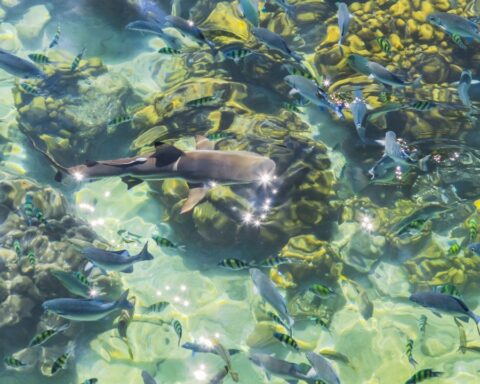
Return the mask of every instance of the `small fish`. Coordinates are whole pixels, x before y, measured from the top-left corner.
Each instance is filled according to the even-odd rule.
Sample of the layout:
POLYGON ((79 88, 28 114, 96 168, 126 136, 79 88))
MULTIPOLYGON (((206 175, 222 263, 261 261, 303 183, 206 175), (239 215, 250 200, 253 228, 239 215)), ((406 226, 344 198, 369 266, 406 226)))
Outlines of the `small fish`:
POLYGON ((27 257, 29 264, 34 268, 36 264, 36 257, 34 251, 32 251, 32 250, 28 252, 27 257))
POLYGON ((226 132, 216 132, 206 135, 206 138, 211 141, 217 141, 229 138, 232 136, 230 133, 226 132))
POLYGON ((168 248, 174 248, 176 249, 181 248, 184 246, 179 246, 175 244, 168 239, 164 237, 158 236, 160 235, 156 235, 151 238, 156 242, 156 243, 158 246, 168 248))
POLYGON ((184 19, 177 16, 169 15, 164 17, 164 22, 165 26, 169 26, 178 30, 183 35, 187 35, 191 38, 200 43, 208 45, 212 51, 212 52, 216 53, 216 49, 214 43, 206 38, 201 29, 195 25, 193 21, 184 19))
POLYGON ((472 81, 472 72, 469 70, 464 70, 461 74, 457 90, 460 100, 465 107, 471 109, 472 107, 472 103, 470 98, 469 91, 472 81))
POLYGON ((309 379, 320 380, 325 382, 329 384, 340 384, 340 380, 337 374, 328 360, 324 357, 313 352, 310 351, 305 353, 305 355, 312 366, 314 372, 311 375, 310 370, 307 375, 309 379))
POLYGON ((232 60, 237 64, 239 61, 252 54, 253 54, 253 51, 249 50, 250 49, 236 47, 232 47, 232 48, 221 49, 221 51, 225 57, 226 58, 232 60))
POLYGON ((214 348, 217 353, 217 355, 221 357, 224 361, 231 377, 234 382, 239 382, 239 375, 237 372, 233 371, 231 357, 229 352, 223 345, 218 342, 214 343, 214 348))
POLYGON ((417 363, 413 357, 413 351, 412 353, 414 342, 412 339, 408 339, 407 341, 406 348, 406 355, 408 358, 409 363, 415 368, 418 363, 417 363))
POLYGON ((282 68, 286 69, 289 75, 295 75, 304 77, 310 80, 312 80, 316 81, 315 77, 312 75, 310 71, 306 69, 303 65, 295 64, 297 65, 286 63, 282 65, 282 68))
POLYGON ((431 369, 423 369, 419 371, 418 371, 409 379, 404 383, 407 384, 416 384, 428 379, 441 376, 444 372, 438 372, 431 369))
MULTIPOLYGON (((211 342, 206 343, 206 342, 197 343, 193 342, 188 342, 183 344, 182 343, 182 348, 187 349, 192 351, 192 353, 193 357, 196 353, 208 353, 217 354, 217 352, 211 342)), ((232 356, 241 352, 239 349, 229 349, 228 351, 231 356, 232 354, 232 356)))
POLYGON ((286 334, 278 332, 274 332, 273 336, 278 340, 286 345, 291 347, 297 351, 299 351, 299 349, 298 344, 295 339, 294 339, 290 336, 286 334))
POLYGON ((426 328, 428 320, 427 316, 425 315, 421 315, 419 321, 419 329, 422 336, 425 335, 426 328))
POLYGON ((350 13, 346 4, 342 2, 337 2, 336 4, 338 9, 337 16, 338 20, 338 24, 340 31, 340 35, 338 43, 339 49, 343 56, 343 52, 342 45, 344 40, 348 32, 350 22, 353 17, 350 13))
POLYGON ((221 96, 223 93, 223 91, 219 91, 214 94, 215 95, 203 97, 189 101, 185 104, 188 107, 198 107, 210 105, 214 103, 218 103, 220 100, 221 96))
POLYGON ((379 97, 379 101, 383 103, 388 103, 390 101, 390 97, 388 93, 384 91, 380 93, 379 97))
POLYGON ((178 346, 180 346, 180 342, 182 337, 182 326, 180 322, 180 321, 176 320, 173 320, 171 324, 178 338, 178 346))
POLYGON ((331 288, 321 284, 312 284, 308 289, 308 291, 319 297, 325 297, 335 293, 334 292, 331 288))
POLYGON ((459 334, 459 349, 458 349, 461 353, 465 354, 465 353, 467 349, 467 342, 466 333, 464 328, 462 324, 458 321, 456 317, 454 317, 454 320, 457 326, 459 334))
POLYGON ((438 104, 432 101, 414 101, 406 106, 406 108, 413 109, 419 111, 428 111, 438 106, 438 104))
POLYGON ((49 58, 45 55, 41 53, 32 53, 34 54, 29 54, 28 57, 34 62, 38 64, 50 64, 51 62, 49 58))
POLYGON ((160 301, 160 302, 153 304, 145 308, 147 312, 161 312, 167 308, 167 305, 168 307, 170 303, 166 301, 160 301))
POLYGON ((66 368, 66 366, 68 363, 70 357, 72 356, 74 348, 74 343, 70 344, 66 352, 57 358, 54 362, 51 368, 51 375, 54 375, 59 371, 66 368))
POLYGON ((13 244, 14 249, 18 259, 19 259, 23 256, 23 252, 22 249, 18 240, 15 240, 13 244))
POLYGON ((34 336, 30 342, 28 346, 31 348, 32 347, 39 346, 41 345, 56 335, 68 329, 70 325, 71 324, 67 323, 61 326, 62 327, 56 328, 48 329, 34 336))
POLYGON ((451 255, 455 255, 458 254, 461 250, 461 246, 455 241, 454 240, 448 249, 448 253, 451 255))
POLYGON ((217 265, 227 269, 233 270, 237 270, 246 269, 250 268, 252 265, 241 260, 233 258, 228 258, 219 262, 217 265))
POLYGON ((270 311, 267 311, 266 313, 267 315, 271 320, 285 328, 288 332, 289 331, 291 337, 291 331, 289 327, 281 320, 279 316, 274 313, 270 311))
POLYGON ((389 40, 385 36, 381 36, 376 38, 376 41, 384 53, 385 52, 388 56, 391 55, 391 44, 389 40))
POLYGON ((328 349, 323 349, 319 351, 320 354, 328 359, 340 362, 349 366, 352 368, 354 368, 348 356, 336 351, 328 349))
POLYGON ((28 365, 24 362, 12 356, 9 356, 4 358, 4 363, 7 368, 18 368, 27 366, 28 365))
POLYGON ((91 293, 91 284, 86 277, 80 272, 67 272, 56 270, 52 272, 53 276, 58 279, 67 290, 73 294, 86 298, 89 298, 91 293))
POLYGON ((258 27, 259 23, 258 6, 258 0, 239 0, 238 9, 242 16, 250 23, 255 27, 258 27))
POLYGON ((73 72, 77 69, 79 65, 81 60, 82 60, 86 50, 86 48, 83 48, 81 52, 73 59, 71 66, 71 71, 73 72))
POLYGON ((291 50, 285 41, 280 35, 265 28, 258 27, 254 27, 252 30, 252 34, 259 40, 272 49, 280 52, 286 55, 291 57, 298 62, 302 62, 302 57, 297 53, 291 50))
POLYGON ((476 237, 478 232, 478 224, 476 220, 476 219, 473 218, 468 220, 467 224, 469 232, 470 240, 471 241, 475 240, 476 237))
POLYGON ((122 310, 118 318, 117 323, 117 329, 119 336, 125 343, 127 347, 129 355, 131 360, 133 360, 133 352, 127 335, 127 331, 133 317, 134 307, 130 309, 126 310, 122 310))
POLYGON ((92 378, 88 379, 82 382, 82 384, 95 384, 99 381, 98 380, 97 378, 92 378))
POLYGON ((148 372, 144 371, 143 370, 141 374, 142 376, 143 384, 157 384, 157 383, 153 377, 148 372))
POLYGON ((33 195, 29 194, 28 193, 25 197, 25 201, 23 207, 23 212, 27 220, 29 225, 31 225, 31 221, 34 215, 33 210, 34 207, 33 202, 33 195))
POLYGON ((123 116, 118 116, 112 119, 111 119, 107 122, 107 126, 112 127, 123 124, 124 123, 129 122, 133 120, 133 116, 129 115, 121 115, 123 116))
POLYGON ((311 316, 310 319, 311 320, 315 322, 315 324, 319 325, 329 332, 330 332, 327 322, 323 319, 317 316, 311 316))
POLYGON ((466 49, 467 47, 463 41, 461 36, 458 34, 455 33, 451 35, 452 41, 458 46, 463 49, 466 49))
POLYGON ((467 39, 480 41, 480 32, 478 27, 476 23, 465 18, 454 14, 444 13, 439 12, 437 13, 432 13, 427 16, 427 21, 438 27, 448 33, 452 35, 454 34, 467 39))
POLYGON ((61 28, 58 24, 56 31, 56 32, 52 40, 49 45, 49 49, 50 49, 58 45, 61 34, 61 28))
POLYGON ((228 375, 229 371, 227 366, 225 366, 213 377, 208 381, 208 384, 221 384, 223 383, 223 379, 228 375))
POLYGON ((294 6, 290 4, 285 0, 266 0, 264 6, 262 10, 263 12, 267 12, 268 10, 266 6, 267 6, 267 4, 273 3, 277 5, 280 8, 291 18, 295 17, 296 13, 295 6, 294 6))
MULTIPOLYGON (((267 354, 255 353, 251 353, 249 356, 249 360, 264 370, 268 377, 271 375, 275 375, 295 384, 300 380, 304 380, 309 383, 314 383, 307 375, 307 372, 312 368, 307 364, 298 364, 275 358, 267 354)), ((339 382, 329 383, 330 384, 339 384, 339 382)))
POLYGON ((142 239, 142 236, 135 234, 126 230, 125 230, 122 229, 117 231, 117 234, 121 237, 123 242, 128 243, 136 243, 141 244, 140 239, 142 239))
POLYGON ((39 222, 45 224, 47 224, 47 222, 44 216, 42 210, 37 207, 35 207, 34 210, 34 215, 39 222))
POLYGON ((181 51, 170 47, 163 47, 158 50, 158 53, 162 54, 171 55, 177 55, 182 53, 181 51))
POLYGON ((411 82, 407 82, 403 80, 399 77, 380 64, 372 61, 368 61, 365 66, 369 69, 370 73, 369 77, 374 79, 388 86, 395 88, 403 88, 408 87, 417 88, 420 86, 422 77, 418 77, 415 81, 411 82))
POLYGON ((297 260, 291 258, 275 256, 270 256, 263 260, 259 265, 263 267, 275 267, 280 265, 287 264, 295 263, 297 260))
POLYGON ((31 85, 25 82, 23 82, 19 84, 19 85, 22 90, 23 91, 28 94, 30 94, 36 96, 43 96, 46 94, 38 89, 38 88, 31 85))
POLYGON ((363 94, 361 89, 356 89, 354 93, 354 99, 352 103, 350 103, 350 109, 352 113, 353 120, 358 134, 362 142, 365 143, 366 139, 366 130, 364 126, 364 122, 367 111, 367 107, 363 99, 363 94))

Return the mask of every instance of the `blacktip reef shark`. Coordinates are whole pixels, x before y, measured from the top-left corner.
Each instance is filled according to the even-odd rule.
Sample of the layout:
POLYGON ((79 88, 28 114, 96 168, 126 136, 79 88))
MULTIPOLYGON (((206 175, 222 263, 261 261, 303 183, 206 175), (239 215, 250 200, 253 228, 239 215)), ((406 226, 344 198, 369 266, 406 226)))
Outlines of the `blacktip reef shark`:
POLYGON ((109 160, 93 161, 89 160, 84 164, 67 167, 61 165, 48 153, 40 149, 32 138, 30 139, 35 149, 42 153, 57 170, 55 180, 61 182, 64 173, 78 181, 88 180, 88 181, 112 177, 121 177, 129 189, 148 180, 162 180, 170 178, 177 178, 186 180, 190 185, 189 195, 180 212, 185 213, 193 209, 205 196, 208 191, 216 185, 230 185, 258 183, 268 185, 273 178, 276 166, 275 162, 271 159, 252 152, 244 151, 230 151, 214 150, 214 143, 203 136, 196 136, 196 149, 188 151, 181 150, 173 146, 157 141, 154 144, 156 151, 139 156, 109 160))

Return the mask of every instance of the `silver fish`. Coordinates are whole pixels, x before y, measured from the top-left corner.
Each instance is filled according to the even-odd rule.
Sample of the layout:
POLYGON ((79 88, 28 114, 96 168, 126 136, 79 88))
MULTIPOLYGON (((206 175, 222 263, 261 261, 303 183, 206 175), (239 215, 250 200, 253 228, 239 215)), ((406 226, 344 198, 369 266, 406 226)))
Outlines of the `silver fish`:
POLYGON ((49 311, 61 317, 76 321, 96 321, 101 319, 113 312, 122 309, 131 309, 132 305, 127 299, 129 291, 127 289, 117 301, 110 302, 96 299, 81 299, 63 298, 48 300, 43 303, 42 307, 45 311, 49 311))
POLYGON ((217 354, 223 359, 226 364, 226 366, 231 377, 234 382, 239 382, 239 375, 237 372, 233 371, 232 366, 231 357, 229 351, 219 343, 217 342, 214 346, 214 348, 217 354))
POLYGON ((146 371, 142 371, 141 376, 142 374, 143 383, 146 384, 157 384, 157 383, 153 377, 147 372, 146 371))
POLYGON ((436 314, 440 316, 439 312, 455 315, 460 315, 466 318, 470 318, 474 320, 477 326, 477 329, 480 335, 480 330, 479 325, 480 321, 480 317, 471 311, 465 303, 460 298, 446 294, 434 292, 416 292, 411 295, 409 299, 414 302, 430 309, 436 314))
POLYGON ((340 384, 340 380, 337 374, 327 359, 322 356, 310 351, 305 353, 306 357, 312 366, 312 370, 309 371, 306 376, 310 379, 321 380, 326 384, 340 384))
POLYGON ((118 251, 110 251, 97 248, 84 248, 81 252, 93 265, 99 268, 104 272, 109 270, 127 273, 133 273, 133 264, 137 262, 144 261, 153 260, 153 256, 148 251, 148 242, 146 242, 141 252, 134 256, 131 256, 128 251, 124 250, 118 251))
POLYGON ((226 365, 222 370, 217 373, 216 375, 209 380, 208 384, 221 384, 223 383, 223 379, 228 375, 229 371, 228 367, 226 365))
POLYGON ((361 89, 357 89, 354 93, 354 99, 352 103, 350 103, 350 109, 352 113, 354 123, 358 134, 362 142, 365 143, 366 134, 365 132, 365 128, 363 125, 367 111, 367 107, 363 99, 363 94, 361 89))
POLYGON ((371 76, 371 71, 369 67, 368 66, 369 60, 366 58, 360 55, 356 54, 352 54, 347 57, 347 62, 350 67, 357 72, 367 76, 371 76))
POLYGON ((125 28, 128 30, 138 31, 143 33, 147 33, 154 34, 158 36, 164 40, 169 47, 178 50, 182 49, 182 44, 180 40, 176 37, 163 30, 162 25, 158 23, 154 22, 146 21, 142 20, 139 20, 128 23, 125 28))
POLYGON ((249 21, 254 27, 258 27, 259 23, 258 8, 258 0, 239 0, 238 8, 240 13, 245 17, 245 19, 249 21))
POLYGON ((411 87, 416 88, 420 85, 421 77, 418 77, 415 81, 411 82, 406 82, 380 64, 375 62, 369 61, 366 65, 370 71, 370 77, 386 85, 390 86, 394 88, 400 88, 411 87))
POLYGON ((214 143, 202 136, 197 136, 197 150, 183 151, 169 145, 159 142, 155 143, 155 152, 143 156, 103 161, 91 161, 84 164, 67 168, 61 165, 50 155, 38 147, 34 140, 30 138, 31 142, 35 149, 42 153, 57 170, 56 180, 61 181, 63 172, 78 181, 99 179, 120 176, 130 189, 146 180, 161 180, 171 178, 180 178, 196 184, 200 183, 205 186, 191 189, 188 197, 181 210, 181 214, 190 211, 201 201, 212 186, 212 182, 225 185, 257 183, 267 185, 273 180, 276 165, 274 161, 268 158, 252 152, 242 151, 227 151, 213 150, 214 143))
MULTIPOLYGON (((187 349, 192 351, 192 355, 195 355, 195 353, 207 353, 218 354, 217 351, 214 346, 210 344, 200 343, 191 342, 187 342, 183 344, 182 343, 182 348, 187 349)), ((231 356, 232 356, 240 352, 240 350, 236 349, 229 349, 228 351, 231 356)))
POLYGON ((4 70, 12 75, 22 78, 45 78, 46 76, 44 72, 31 62, 23 59, 4 50, 0 48, 0 68, 4 70))
POLYGON ((196 26, 192 21, 184 19, 178 16, 169 15, 165 17, 165 25, 176 29, 182 33, 183 35, 187 35, 192 38, 197 42, 206 44, 214 51, 216 51, 214 43, 206 38, 201 29, 196 26))
POLYGON ((290 49, 284 39, 279 35, 265 28, 257 27, 252 28, 252 34, 259 40, 272 49, 280 52, 286 55, 291 57, 298 62, 302 62, 302 57, 298 54, 290 49))
POLYGON ((290 383, 295 383, 299 380, 304 380, 309 383, 313 383, 313 380, 308 380, 306 373, 313 368, 305 364, 298 364, 275 358, 267 354, 255 353, 250 353, 249 359, 255 364, 264 370, 269 379, 271 374, 280 377, 286 380, 290 383))
POLYGON ((343 52, 341 47, 344 39, 346 36, 348 32, 349 25, 353 16, 350 13, 346 4, 342 2, 337 2, 336 4, 338 8, 337 19, 338 17, 338 24, 340 31, 340 35, 338 43, 339 48, 340 52, 344 53, 343 52))
POLYGON ((276 287, 272 281, 262 272, 256 268, 252 268, 249 270, 251 278, 256 289, 262 298, 274 308, 282 318, 290 327, 294 324, 294 320, 290 317, 285 300, 276 287))
POLYGON ((470 108, 472 107, 472 103, 469 95, 469 91, 472 81, 472 74, 470 70, 464 70, 461 74, 457 90, 458 90, 458 94, 460 99, 462 103, 465 107, 470 108))
POLYGON ((454 34, 467 39, 480 41, 480 32, 477 24, 474 22, 463 17, 454 14, 448 13, 433 13, 427 16, 427 21, 440 28, 449 34, 454 35, 454 34))

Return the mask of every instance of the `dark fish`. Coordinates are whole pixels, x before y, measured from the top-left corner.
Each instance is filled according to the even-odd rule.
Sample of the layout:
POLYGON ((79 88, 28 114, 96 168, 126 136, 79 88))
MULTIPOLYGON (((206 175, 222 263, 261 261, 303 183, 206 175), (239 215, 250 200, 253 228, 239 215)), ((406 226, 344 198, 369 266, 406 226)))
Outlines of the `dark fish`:
POLYGON ((206 44, 212 49, 212 51, 216 52, 214 43, 206 38, 201 29, 196 26, 191 20, 186 20, 177 16, 169 15, 165 17, 165 25, 172 27, 180 31, 183 35, 187 35, 195 40, 195 41, 206 44))
POLYGON ((422 314, 419 320, 419 329, 422 336, 425 335, 426 328, 428 320, 427 316, 423 315, 422 314))
POLYGON ((86 380, 81 383, 83 384, 95 384, 99 381, 98 380, 97 378, 89 378, 91 379, 86 379, 86 380))
POLYGON ((335 293, 334 292, 331 288, 330 288, 322 284, 312 284, 308 289, 309 292, 311 292, 317 296, 321 297, 325 297, 335 293))
POLYGON ((36 96, 44 96, 47 94, 36 87, 35 87, 25 82, 23 82, 19 84, 19 86, 25 93, 30 94, 36 96))
POLYGON ((7 368, 19 368, 27 366, 27 363, 24 362, 12 356, 8 356, 4 358, 4 364, 5 364, 7 368))
POLYGON ((25 201, 23 207, 23 212, 27 220, 29 225, 31 225, 31 221, 34 215, 33 195, 29 194, 25 195, 25 201))
POLYGON ((223 49, 222 47, 221 51, 225 58, 230 59, 237 63, 241 60, 250 55, 254 52, 250 50, 249 49, 236 47, 230 47, 232 48, 227 48, 223 49))
MULTIPOLYGON (((195 353, 207 353, 218 354, 216 350, 213 345, 214 344, 198 343, 192 342, 188 342, 183 344, 182 343, 182 348, 187 349, 192 351, 192 355, 195 355, 195 353)), ((230 355, 234 355, 239 353, 241 351, 237 349, 229 349, 228 351, 230 355)))
POLYGON ((451 35, 452 41, 461 48, 464 49, 468 48, 467 47, 464 43, 461 36, 455 33, 451 35))
POLYGON ((81 52, 76 55, 72 62, 71 67, 71 71, 74 72, 78 67, 81 61, 82 60, 86 50, 86 48, 83 48, 81 52))
POLYGON ((111 127, 119 125, 124 123, 129 122, 133 120, 133 116, 129 115, 121 115, 123 116, 118 116, 112 119, 110 119, 107 123, 108 126, 111 127))
POLYGON ((259 40, 265 44, 270 48, 291 57, 298 62, 302 62, 302 57, 295 52, 291 50, 283 38, 279 35, 265 28, 258 27, 254 27, 252 30, 252 34, 259 40))
POLYGON ((180 246, 175 244, 168 239, 164 237, 162 237, 158 235, 153 235, 152 238, 158 246, 168 248, 175 248, 175 249, 179 248, 183 248, 183 246, 180 246))
POLYGON ((44 78, 46 77, 45 73, 32 63, 19 57, 12 54, 0 48, 0 68, 13 75, 18 77, 25 78, 44 78))
POLYGON ((180 50, 182 47, 181 41, 176 37, 163 30, 162 25, 158 23, 154 22, 146 21, 142 20, 138 20, 128 23, 125 28, 128 30, 138 31, 144 33, 149 33, 154 34, 158 36, 164 40, 169 47, 176 50, 180 50))
POLYGON ((422 369, 414 374, 411 378, 406 381, 405 384, 416 384, 428 379, 441 376, 444 372, 438 372, 431 369, 422 369))
POLYGON ((376 41, 382 50, 384 52, 388 55, 391 55, 391 44, 387 37, 382 36, 376 38, 376 41))
POLYGON ((158 53, 162 54, 173 55, 177 55, 183 53, 179 50, 177 50, 173 48, 169 47, 163 47, 158 50, 158 53))
POLYGON ((241 260, 233 258, 228 258, 219 262, 217 265, 227 269, 236 270, 247 269, 251 267, 252 265, 241 260))
POLYGON ((34 62, 38 64, 50 64, 51 62, 49 58, 45 55, 41 53, 32 53, 34 54, 29 54, 28 57, 34 62))
POLYGON ((27 255, 27 258, 30 265, 34 268, 36 264, 36 257, 34 252, 33 251, 29 251, 27 255))
POLYGON ((408 339, 407 341, 406 348, 406 354, 408 358, 409 363, 415 368, 418 363, 417 363, 413 357, 413 351, 412 353, 414 342, 412 339, 408 339))
POLYGON ((67 323, 58 328, 48 329, 34 336, 30 342, 28 346, 31 347, 37 346, 41 345, 56 335, 64 331, 69 328, 70 325, 71 324, 67 323))
POLYGON ((180 342, 182 337, 183 329, 182 331, 182 326, 180 322, 180 321, 176 320, 173 320, 171 324, 178 338, 178 346, 180 346, 180 342))
POLYGON ((278 340, 284 344, 291 347, 297 351, 299 351, 298 343, 297 343, 295 339, 294 339, 290 336, 286 334, 278 332, 274 332, 273 336, 278 340))
POLYGON ((61 34, 61 28, 58 24, 56 31, 56 32, 52 40, 49 45, 49 49, 53 48, 54 47, 59 44, 59 42, 61 34))
POLYGON ((66 352, 57 358, 54 362, 51 368, 51 375, 55 375, 59 370, 65 369, 70 357, 72 356, 74 347, 73 343, 71 344, 70 344, 66 352))
POLYGON ((147 312, 161 312, 166 309, 167 305, 168 307, 170 303, 166 301, 160 301, 160 302, 153 304, 145 308, 147 312))

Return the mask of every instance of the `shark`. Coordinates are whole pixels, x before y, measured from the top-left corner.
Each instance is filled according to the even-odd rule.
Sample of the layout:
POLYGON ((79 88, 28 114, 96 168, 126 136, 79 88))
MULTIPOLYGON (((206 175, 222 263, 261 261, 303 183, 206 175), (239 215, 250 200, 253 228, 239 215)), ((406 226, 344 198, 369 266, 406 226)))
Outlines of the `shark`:
POLYGON ((276 164, 272 159, 250 151, 233 151, 215 150, 214 142, 201 135, 196 135, 196 149, 185 151, 160 141, 154 141, 154 151, 138 156, 107 160, 88 160, 83 164, 67 167, 60 164, 47 152, 39 148, 31 137, 30 140, 35 149, 44 155, 57 172, 54 180, 61 182, 65 174, 77 181, 90 181, 113 177, 120 177, 129 190, 145 181, 161 180, 176 178, 186 180, 189 184, 189 194, 181 209, 182 214, 191 211, 205 196, 210 189, 217 185, 232 185, 257 183, 267 185, 273 180, 276 164))

